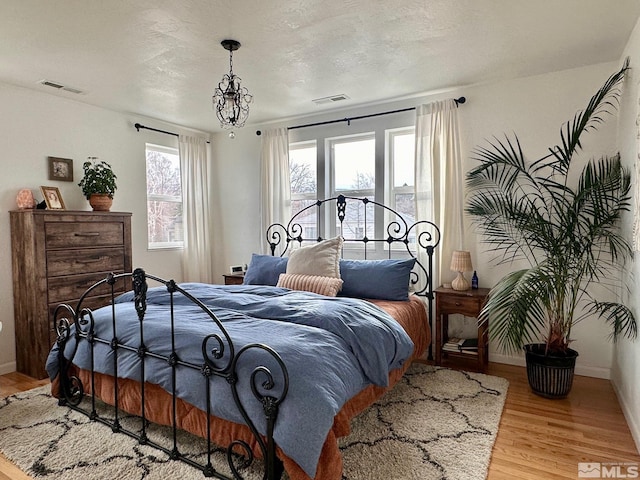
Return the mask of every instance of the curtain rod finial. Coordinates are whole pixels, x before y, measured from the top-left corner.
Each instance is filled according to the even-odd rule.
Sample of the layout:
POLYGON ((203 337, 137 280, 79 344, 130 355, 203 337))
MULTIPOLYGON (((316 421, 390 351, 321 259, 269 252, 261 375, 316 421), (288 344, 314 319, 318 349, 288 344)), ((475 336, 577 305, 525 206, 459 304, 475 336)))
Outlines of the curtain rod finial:
POLYGON ((454 101, 456 104, 457 107, 460 104, 464 104, 466 101, 466 97, 462 96, 460 97, 454 100, 454 101))
POLYGON ((257 130, 256 133, 257 136, 260 136, 261 135, 261 131, 259 130, 257 130))

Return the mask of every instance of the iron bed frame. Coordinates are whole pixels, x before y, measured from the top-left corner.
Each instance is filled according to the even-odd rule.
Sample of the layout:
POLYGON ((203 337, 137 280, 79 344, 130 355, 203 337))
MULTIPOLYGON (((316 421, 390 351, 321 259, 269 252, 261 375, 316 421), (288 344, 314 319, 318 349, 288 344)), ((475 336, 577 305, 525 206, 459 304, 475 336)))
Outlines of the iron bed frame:
MULTIPOLYGON (((137 269, 133 273, 111 274, 88 289, 81 297, 75 309, 65 303, 55 308, 53 322, 57 335, 60 394, 59 403, 86 415, 92 420, 108 425, 115 432, 123 433, 135 439, 141 444, 151 446, 202 471, 204 476, 232 480, 227 475, 215 469, 212 463, 213 443, 211 439, 211 387, 210 376, 223 377, 231 390, 234 401, 257 444, 264 460, 263 479, 278 480, 283 472, 283 463, 277 456, 273 434, 280 404, 286 399, 289 383, 287 367, 277 352, 265 344, 252 343, 237 350, 222 323, 206 305, 171 280, 167 281, 137 269), (113 418, 99 415, 96 408, 94 348, 97 343, 108 345, 113 352, 113 378, 118 378, 118 352, 124 350, 135 353, 139 359, 140 377, 139 385, 141 397, 139 430, 126 429, 119 420, 123 410, 119 404, 119 381, 114 381, 113 418), (180 452, 178 438, 176 379, 180 368, 194 369, 202 374, 206 386, 207 446, 207 463, 199 463, 180 452), (172 381, 171 401, 172 405, 172 448, 167 448, 147 437, 148 420, 145 405, 145 358, 161 359, 170 370, 172 381), (201 342, 202 364, 194 364, 181 360, 175 350, 174 311, 174 296, 178 294, 184 296, 209 316, 219 331, 208 335, 201 342), (165 286, 170 295, 171 354, 165 355, 150 350, 144 344, 144 322, 147 306, 148 279, 165 286), (125 344, 118 339, 114 301, 116 296, 115 283, 131 275, 135 309, 138 314, 140 345, 125 344), (263 409, 266 435, 262 436, 249 416, 237 389, 238 381, 237 361, 249 350, 262 352, 273 360, 254 366, 249 380, 252 393, 263 409), (111 317, 113 338, 100 338, 95 333, 95 323, 92 310, 82 305, 92 291, 105 284, 111 287, 111 317), (90 373, 91 395, 85 394, 86 389, 79 377, 70 373, 73 358, 81 341, 89 342, 91 354, 91 368, 90 373), (70 360, 65 357, 65 347, 72 338, 75 342, 70 360), (90 410, 80 404, 86 395, 90 399, 90 410), (272 371, 266 364, 278 366, 279 372, 272 371)), ((345 243, 359 242, 363 244, 366 259, 368 244, 386 242, 391 257, 394 244, 401 244, 410 257, 415 257, 410 248, 410 239, 414 234, 418 248, 424 248, 428 258, 426 267, 418 259, 410 282, 416 286, 420 278, 425 278, 424 285, 414 293, 426 297, 428 305, 428 320, 430 329, 433 304, 432 279, 434 250, 440 242, 440 231, 433 222, 421 221, 409 224, 393 209, 372 200, 341 196, 315 202, 296 214, 287 225, 273 224, 267 230, 267 238, 272 256, 280 246, 284 256, 292 242, 321 241, 322 237, 310 239, 302 236, 301 216, 308 215, 315 207, 318 221, 325 212, 322 207, 334 201, 341 234, 347 213, 347 201, 362 202, 364 209, 364 224, 374 221, 367 212, 368 207, 378 208, 390 218, 385 228, 387 236, 382 239, 368 238, 366 234, 359 238, 345 238, 345 243)), ((234 479, 243 480, 241 470, 253 464, 254 455, 250 446, 244 440, 234 440, 226 448, 227 462, 234 479)))

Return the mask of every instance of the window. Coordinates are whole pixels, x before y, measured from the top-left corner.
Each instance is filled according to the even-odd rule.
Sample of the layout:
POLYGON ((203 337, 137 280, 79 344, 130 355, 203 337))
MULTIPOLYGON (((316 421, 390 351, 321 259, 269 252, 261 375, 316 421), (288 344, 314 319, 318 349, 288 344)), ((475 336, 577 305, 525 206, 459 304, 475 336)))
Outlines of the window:
POLYGON ((331 158, 334 171, 333 194, 343 194, 349 196, 373 196, 375 187, 375 136, 369 135, 356 137, 350 136, 330 140, 331 158))
POLYGON ((179 153, 177 149, 155 145, 147 144, 146 149, 147 206, 148 224, 148 249, 183 247, 182 199, 179 153))
MULTIPOLYGON (((291 190, 291 205, 292 217, 306 207, 314 203, 317 199, 317 154, 316 141, 293 144, 289 145, 289 159, 291 190)), ((310 212, 310 215, 298 217, 296 221, 300 224, 303 229, 303 237, 309 239, 317 238, 318 234, 317 229, 317 223, 315 212, 310 212)))
MULTIPOLYGON (((386 204, 393 209, 410 225, 416 221, 415 204, 415 128, 404 128, 400 129, 387 131, 388 185, 385 189, 386 204)), ((415 244, 415 232, 413 232, 409 239, 412 249, 415 244)), ((394 220, 388 217, 387 222, 394 220)))
MULTIPOLYGON (((367 198, 386 205, 398 212, 409 226, 415 222, 415 182, 414 178, 415 128, 407 125, 411 120, 386 119, 373 121, 349 135, 341 135, 335 127, 328 127, 306 132, 296 132, 297 138, 304 141, 290 143, 290 155, 292 206, 292 215, 317 199, 334 197, 341 194, 348 197, 367 198), (305 170, 301 167, 305 157, 305 170)), ((320 234, 325 238, 340 234, 346 239, 381 238, 388 223, 396 220, 391 214, 379 215, 382 211, 371 205, 348 203, 343 230, 339 231, 339 222, 334 212, 328 212, 326 219, 320 226, 320 234)), ((387 242, 380 242, 370 246, 376 250, 374 257, 383 258, 389 255, 387 242)), ((306 225, 303 221, 299 222, 306 239, 314 238, 309 234, 316 223, 315 214, 306 225)), ((394 249, 404 250, 404 245, 394 243, 394 249)), ((410 238, 410 248, 415 248, 415 238, 410 238)), ((356 130, 352 124, 348 130, 356 130)))
MULTIPOLYGON (((375 137, 372 133, 363 135, 352 136, 329 139, 330 163, 333 170, 331 177, 333 179, 332 184, 331 195, 335 196, 340 194, 351 197, 375 199, 376 176, 375 137)), ((336 218, 336 234, 340 234, 346 239, 361 239, 365 237, 374 237, 374 228, 373 207, 358 203, 347 203, 347 208, 342 232, 338 231, 339 222, 336 218), (365 223, 368 228, 365 232, 365 223)))
POLYGON ((411 223, 415 222, 415 201, 414 197, 415 189, 415 134, 414 129, 403 129, 388 132, 388 148, 390 179, 388 193, 389 197, 387 201, 388 205, 403 216, 405 220, 411 223))

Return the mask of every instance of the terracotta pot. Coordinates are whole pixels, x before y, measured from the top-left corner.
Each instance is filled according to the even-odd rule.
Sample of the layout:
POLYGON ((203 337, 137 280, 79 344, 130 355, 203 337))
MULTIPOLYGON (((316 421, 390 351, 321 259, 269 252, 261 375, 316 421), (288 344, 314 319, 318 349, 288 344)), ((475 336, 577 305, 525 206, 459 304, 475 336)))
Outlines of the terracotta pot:
POLYGON ((89 202, 92 207, 94 211, 109 211, 113 202, 112 198, 105 194, 92 194, 90 197, 89 202))

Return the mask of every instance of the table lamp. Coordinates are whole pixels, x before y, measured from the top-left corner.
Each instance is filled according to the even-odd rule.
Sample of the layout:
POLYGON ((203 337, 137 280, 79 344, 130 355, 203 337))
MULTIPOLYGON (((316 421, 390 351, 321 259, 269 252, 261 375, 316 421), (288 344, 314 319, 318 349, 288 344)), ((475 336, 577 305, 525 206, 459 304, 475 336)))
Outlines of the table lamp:
POLYGON ((470 289, 470 283, 464 276, 464 271, 472 271, 473 269, 470 252, 468 251, 459 251, 453 251, 450 268, 453 271, 459 272, 457 276, 452 282, 451 285, 454 290, 463 291, 470 289))

